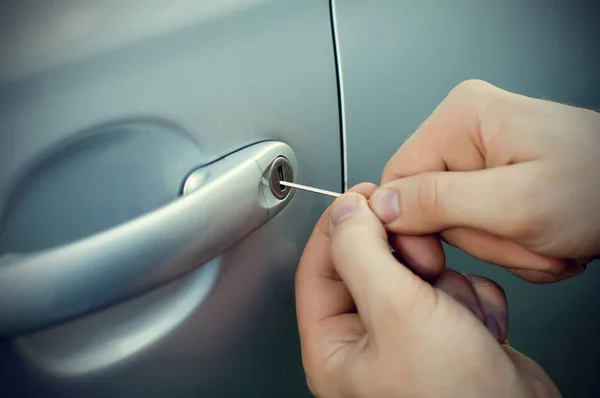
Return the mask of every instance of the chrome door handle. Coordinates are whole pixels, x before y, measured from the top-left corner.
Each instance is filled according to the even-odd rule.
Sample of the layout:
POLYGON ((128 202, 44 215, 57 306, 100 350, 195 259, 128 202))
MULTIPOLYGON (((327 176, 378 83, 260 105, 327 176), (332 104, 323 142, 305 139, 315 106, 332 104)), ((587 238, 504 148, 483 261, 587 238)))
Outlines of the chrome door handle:
POLYGON ((239 241, 279 212, 293 198, 293 189, 281 200, 272 194, 269 181, 269 169, 275 159, 282 156, 289 161, 294 179, 297 175, 297 161, 290 147, 281 142, 267 141, 247 147, 205 166, 190 174, 184 185, 184 196, 165 206, 131 221, 83 239, 44 251, 24 254, 7 254, 0 258, 0 337, 29 331, 54 324, 88 312, 100 309, 138 295, 166 282, 212 259, 239 241))

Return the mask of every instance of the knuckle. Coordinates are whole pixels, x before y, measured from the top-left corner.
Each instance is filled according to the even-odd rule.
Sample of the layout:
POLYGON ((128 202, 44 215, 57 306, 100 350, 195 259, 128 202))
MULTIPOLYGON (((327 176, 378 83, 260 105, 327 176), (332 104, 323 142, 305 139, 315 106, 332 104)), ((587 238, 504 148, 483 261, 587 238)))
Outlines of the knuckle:
MULTIPOLYGON (((497 108, 502 97, 500 93, 505 92, 497 87, 485 81, 476 79, 470 79, 462 82, 452 89, 448 97, 453 102, 461 104, 461 108, 469 109, 476 113, 483 112, 487 109, 492 109, 497 108)), ((489 112, 485 112, 486 115, 491 113, 489 112)))
POLYGON ((464 81, 463 81, 453 88, 454 89, 450 92, 454 94, 465 95, 478 95, 492 91, 495 89, 495 86, 483 80, 477 79, 469 79, 464 81))
POLYGON ((500 111, 506 107, 506 95, 508 92, 497 87, 485 81, 477 79, 470 79, 462 82, 452 89, 448 97, 449 100, 452 104, 452 108, 457 108, 462 112, 468 114, 473 123, 471 127, 477 138, 478 144, 483 152, 492 156, 498 152, 497 147, 502 142, 500 133, 505 130, 504 113, 500 111))

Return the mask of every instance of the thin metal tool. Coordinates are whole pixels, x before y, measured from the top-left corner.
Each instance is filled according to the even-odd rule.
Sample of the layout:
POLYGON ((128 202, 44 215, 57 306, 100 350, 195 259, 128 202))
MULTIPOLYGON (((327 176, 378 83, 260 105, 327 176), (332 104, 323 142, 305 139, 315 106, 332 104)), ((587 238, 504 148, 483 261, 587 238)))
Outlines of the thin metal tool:
POLYGON ((337 197, 341 195, 342 194, 338 193, 321 189, 311 187, 286 181, 280 181, 279 183, 282 185, 302 190, 320 194, 329 196, 333 197, 337 197))

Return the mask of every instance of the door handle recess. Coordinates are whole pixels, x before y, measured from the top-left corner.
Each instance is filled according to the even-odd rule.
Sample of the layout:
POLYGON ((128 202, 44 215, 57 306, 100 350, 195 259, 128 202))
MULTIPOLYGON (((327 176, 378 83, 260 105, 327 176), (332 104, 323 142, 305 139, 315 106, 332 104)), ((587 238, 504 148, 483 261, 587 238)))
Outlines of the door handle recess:
POLYGON ((136 296, 165 283, 212 259, 238 242, 278 213, 293 197, 293 190, 281 199, 272 194, 269 178, 271 165, 280 157, 287 159, 289 166, 286 176, 292 180, 297 177, 297 161, 291 148, 282 142, 268 141, 250 146, 230 154, 191 173, 185 180, 182 197, 154 211, 133 220, 80 240, 43 251, 23 254, 6 254, 0 258, 0 336, 8 336, 49 326, 136 296))

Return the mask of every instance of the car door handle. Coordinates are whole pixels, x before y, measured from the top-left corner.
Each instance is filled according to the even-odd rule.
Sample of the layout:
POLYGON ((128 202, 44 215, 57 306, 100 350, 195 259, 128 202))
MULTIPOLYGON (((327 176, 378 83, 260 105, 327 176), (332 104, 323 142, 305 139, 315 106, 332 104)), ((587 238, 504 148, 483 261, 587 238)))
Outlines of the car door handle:
POLYGON ((214 258, 262 225, 279 212, 293 197, 293 189, 283 198, 276 198, 270 189, 269 174, 271 166, 278 157, 286 158, 293 177, 297 175, 297 161, 291 148, 282 142, 268 141, 250 146, 230 154, 192 172, 185 181, 182 197, 154 211, 115 227, 77 241, 43 251, 24 254, 7 254, 0 258, 0 336, 7 336, 39 329, 126 300, 167 282, 214 258))

